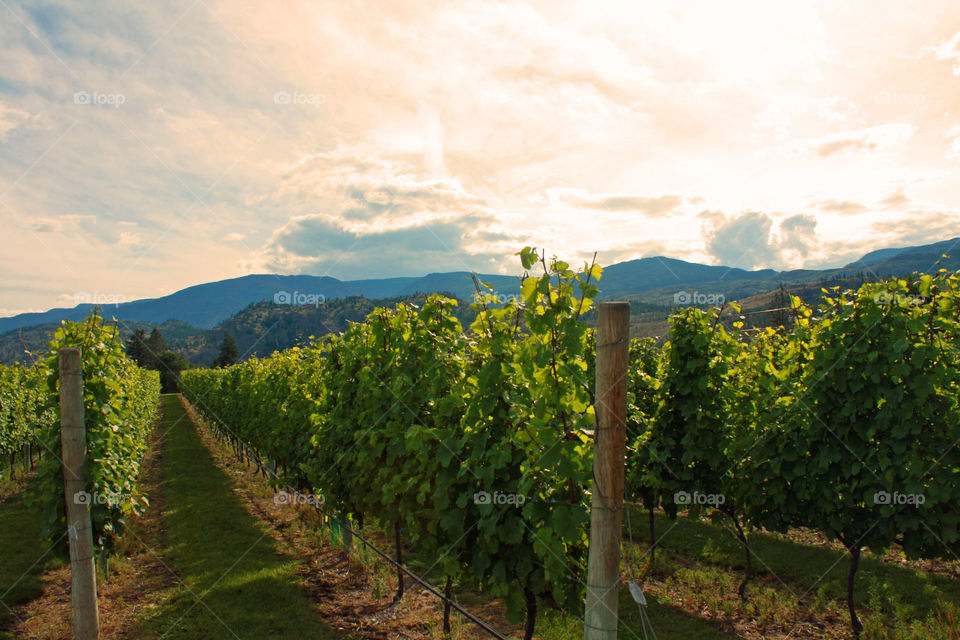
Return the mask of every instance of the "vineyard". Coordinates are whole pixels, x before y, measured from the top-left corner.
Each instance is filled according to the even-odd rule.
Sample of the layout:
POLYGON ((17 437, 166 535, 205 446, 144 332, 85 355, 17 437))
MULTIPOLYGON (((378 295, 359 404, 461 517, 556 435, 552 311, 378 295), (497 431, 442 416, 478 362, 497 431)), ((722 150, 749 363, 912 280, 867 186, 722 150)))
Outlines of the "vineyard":
MULTIPOLYGON (((580 320, 593 303, 601 269, 588 266, 580 274, 527 250, 522 256, 525 269, 539 266, 542 274, 525 278, 520 300, 496 307, 478 286, 476 321, 464 332, 450 312, 456 301, 434 296, 420 308, 379 309, 338 337, 225 369, 184 372, 183 387, 188 399, 239 446, 248 447, 259 465, 276 464, 283 481, 319 495, 344 523, 377 519, 441 562, 449 579, 466 573, 504 601, 514 617, 526 607, 528 638, 541 600, 574 610, 583 597, 591 468, 593 334, 580 320)), ((793 299, 787 328, 747 332, 740 321, 722 322, 723 310, 684 309, 672 319, 670 339, 663 349, 650 339, 632 342, 628 501, 658 512, 675 519, 680 511, 729 519, 745 549, 747 569, 738 593, 748 599, 751 557, 744 530, 812 529, 842 544, 850 554, 848 602, 851 626, 860 632, 853 586, 861 551, 899 547, 908 558, 956 557, 960 491, 958 327, 958 276, 944 274, 865 285, 856 292, 828 291, 816 312, 793 299)))
MULTIPOLYGON (((521 624, 529 640, 544 609, 583 614, 594 462, 596 333, 583 319, 596 305, 603 269, 587 264, 581 270, 528 248, 519 254, 525 271, 519 298, 505 301, 476 279, 475 319, 465 328, 457 317, 457 300, 433 294, 422 304, 380 308, 342 333, 224 368, 184 370, 180 380, 182 394, 224 441, 265 475, 276 489, 294 488, 344 533, 387 532, 399 565, 405 548, 431 559, 450 599, 459 583, 503 603, 508 621, 521 624)), ((630 343, 624 579, 640 583, 657 573, 659 535, 681 523, 714 523, 727 529, 742 555, 734 590, 745 603, 759 594, 751 580, 766 569, 753 544, 758 535, 789 535, 800 530, 842 547, 848 556, 845 598, 850 629, 862 633, 855 579, 865 550, 882 555, 893 549, 906 561, 957 560, 960 537, 960 275, 945 272, 863 285, 856 291, 825 290, 821 305, 814 310, 793 297, 783 311, 786 327, 749 329, 735 304, 713 309, 682 308, 672 315, 668 340, 634 339, 630 343)), ((0 369, 0 453, 28 471, 35 451, 43 452, 29 498, 51 541, 64 546, 65 515, 59 449, 57 352, 65 346, 82 349, 88 449, 87 478, 95 544, 104 559, 115 551, 129 523, 148 506, 138 485, 158 407, 159 377, 127 359, 115 329, 96 316, 83 323, 63 323, 42 363, 0 369)), ((397 574, 394 604, 405 596, 403 572, 397 574)), ((934 637, 932 627, 918 625, 915 637, 934 637)))

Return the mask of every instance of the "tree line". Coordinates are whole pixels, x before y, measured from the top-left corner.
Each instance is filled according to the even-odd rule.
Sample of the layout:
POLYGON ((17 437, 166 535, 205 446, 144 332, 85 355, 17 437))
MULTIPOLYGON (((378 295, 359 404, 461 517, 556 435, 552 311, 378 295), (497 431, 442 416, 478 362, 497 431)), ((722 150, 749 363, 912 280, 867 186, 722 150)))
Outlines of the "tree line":
MULTIPOLYGON (((169 349, 159 329, 154 327, 149 337, 144 329, 137 329, 127 340, 124 346, 126 354, 141 368, 160 371, 162 393, 174 393, 179 391, 179 381, 181 372, 194 366, 191 362, 178 352, 169 349)), ((227 367, 237 362, 239 358, 237 345, 232 335, 227 331, 221 344, 220 352, 214 363, 214 367, 227 367)))

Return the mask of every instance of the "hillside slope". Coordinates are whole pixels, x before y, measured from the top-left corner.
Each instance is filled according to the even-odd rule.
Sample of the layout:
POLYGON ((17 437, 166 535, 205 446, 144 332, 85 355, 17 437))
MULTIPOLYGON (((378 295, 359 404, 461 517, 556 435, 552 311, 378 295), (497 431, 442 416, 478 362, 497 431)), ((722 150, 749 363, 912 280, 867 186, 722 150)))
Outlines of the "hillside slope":
MULTIPOLYGON (((778 271, 767 269, 750 271, 734 267, 704 265, 666 257, 651 257, 606 266, 601 283, 601 299, 616 298, 658 306, 671 305, 679 294, 695 294, 716 299, 735 300, 775 290, 782 284, 809 282, 825 283, 853 277, 873 278, 919 271, 934 271, 938 263, 950 269, 960 269, 960 237, 950 240, 922 246, 882 249, 868 253, 859 260, 837 269, 778 271), (952 253, 951 258, 940 260, 943 253, 952 253)), ((213 329, 253 303, 268 301, 286 303, 330 301, 353 297, 377 300, 425 293, 446 292, 466 301, 473 295, 474 286, 470 272, 433 273, 420 277, 402 277, 345 281, 325 276, 297 275, 252 275, 189 287, 167 296, 107 306, 102 311, 130 326, 145 322, 151 326, 175 320, 200 329, 213 329)), ((64 319, 78 320, 88 315, 92 305, 84 304, 71 309, 60 309, 0 318, 0 335, 25 326, 42 332, 64 319)), ((519 293, 519 279, 515 276, 483 274, 479 278, 493 286, 496 293, 507 296, 519 293)), ((7 362, 17 349, 9 347, 9 339, 0 348, 0 358, 7 362)), ((33 345, 36 340, 24 338, 33 345)))

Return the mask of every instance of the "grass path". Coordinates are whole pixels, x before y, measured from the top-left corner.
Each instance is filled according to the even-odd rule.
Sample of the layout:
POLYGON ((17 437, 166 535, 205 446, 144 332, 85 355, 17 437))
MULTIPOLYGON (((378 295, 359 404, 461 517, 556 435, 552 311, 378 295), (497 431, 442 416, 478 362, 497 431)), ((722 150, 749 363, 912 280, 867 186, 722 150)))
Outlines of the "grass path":
POLYGON ((161 396, 162 421, 160 429, 164 432, 163 483, 166 505, 163 511, 167 548, 160 551, 164 560, 179 577, 179 584, 162 603, 137 623, 136 638, 210 638, 342 638, 323 622, 301 589, 297 576, 298 560, 281 552, 263 524, 250 516, 234 489, 231 479, 218 467, 197 434, 197 428, 186 414, 178 395, 161 396))
POLYGON ((37 597, 42 592, 41 577, 44 571, 51 566, 60 563, 48 552, 51 545, 42 538, 38 515, 25 504, 25 498, 28 487, 21 485, 0 497, 0 527, 3 542, 0 546, 0 639, 11 638, 15 636, 3 630, 17 621, 12 609, 21 604, 37 597))

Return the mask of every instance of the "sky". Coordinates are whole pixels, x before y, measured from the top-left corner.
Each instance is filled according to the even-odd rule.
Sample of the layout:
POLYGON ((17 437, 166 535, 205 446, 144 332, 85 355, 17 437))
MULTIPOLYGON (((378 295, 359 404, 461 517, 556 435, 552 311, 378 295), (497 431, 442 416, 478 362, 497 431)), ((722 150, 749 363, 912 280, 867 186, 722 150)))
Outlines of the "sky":
POLYGON ((535 245, 576 264, 598 252, 601 264, 657 255, 746 268, 838 267, 878 248, 919 244, 960 237, 960 4, 954 0, 888 1, 495 2, 414 0, 366 2, 248 2, 193 0, 148 3, 0 2, 0 316, 92 301, 118 301, 165 295, 191 285, 254 273, 312 274, 354 279, 465 270, 517 274, 519 248, 535 245))

